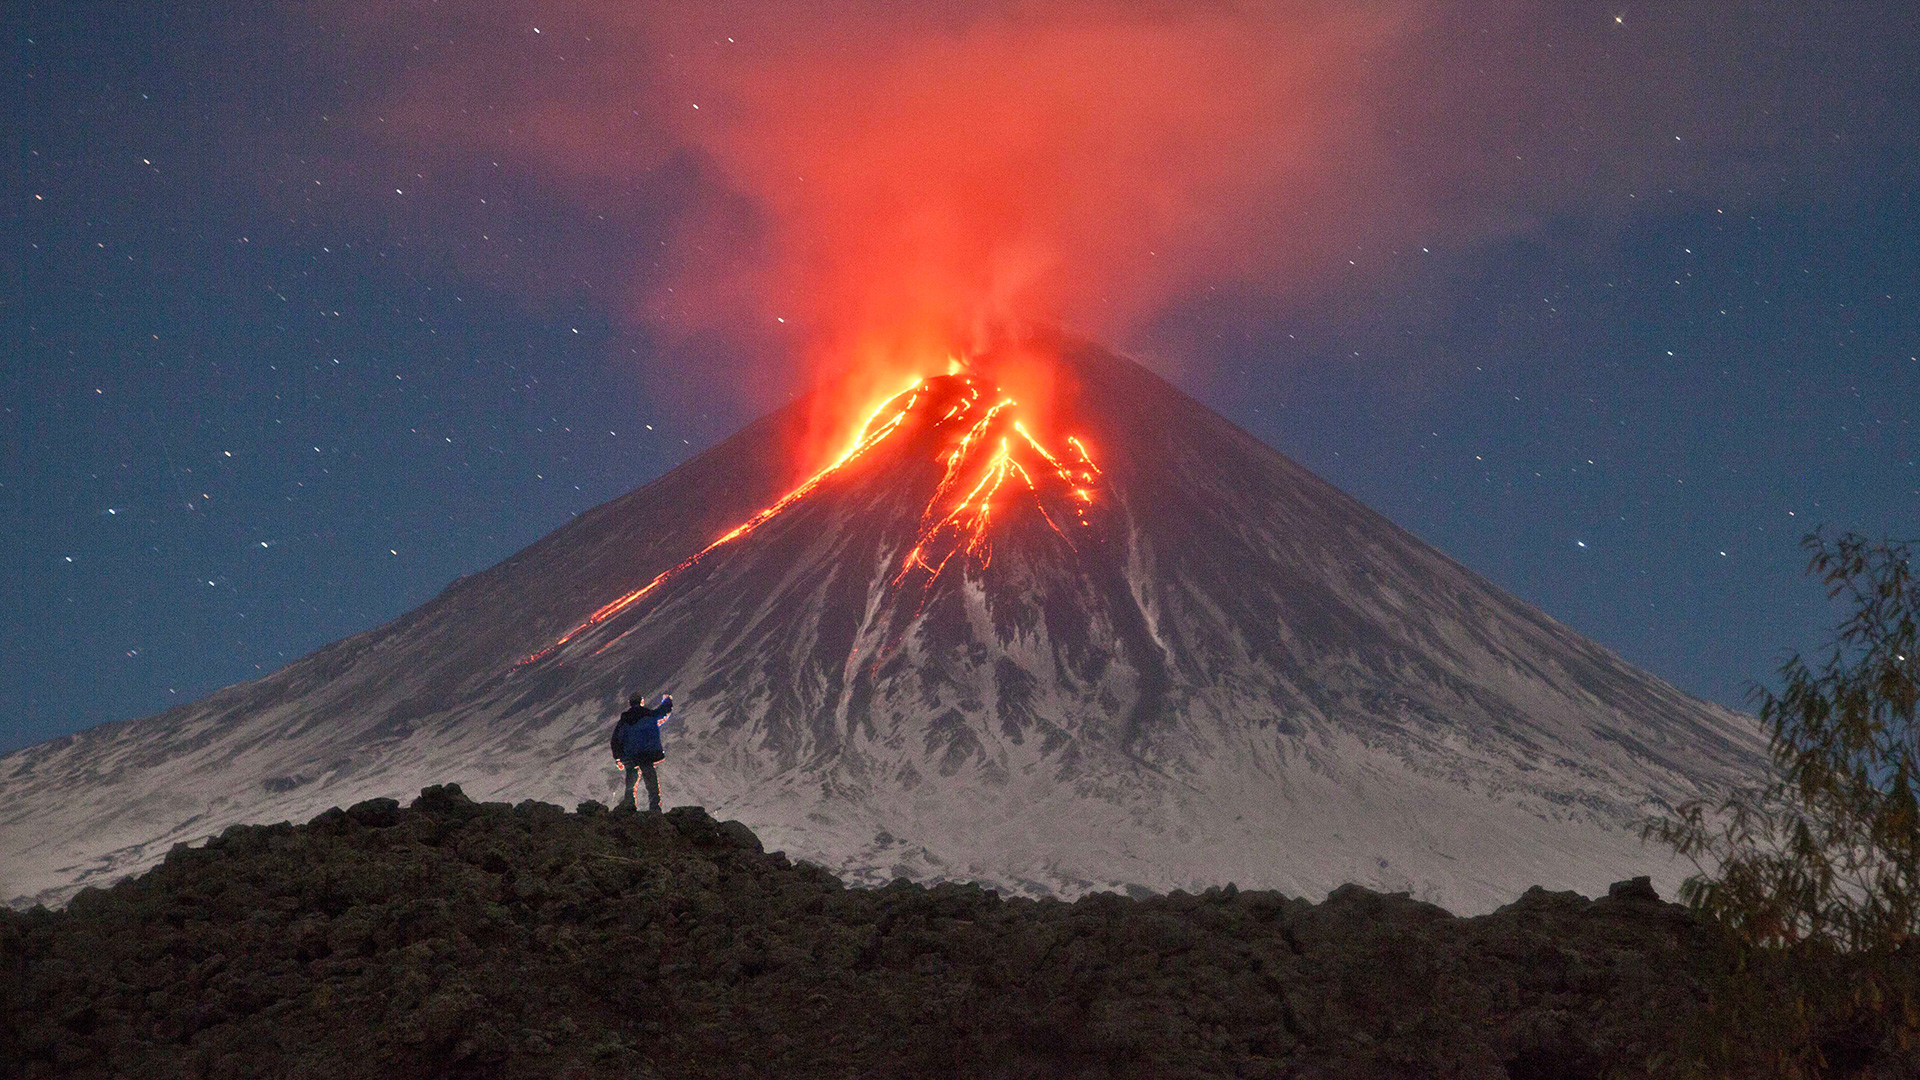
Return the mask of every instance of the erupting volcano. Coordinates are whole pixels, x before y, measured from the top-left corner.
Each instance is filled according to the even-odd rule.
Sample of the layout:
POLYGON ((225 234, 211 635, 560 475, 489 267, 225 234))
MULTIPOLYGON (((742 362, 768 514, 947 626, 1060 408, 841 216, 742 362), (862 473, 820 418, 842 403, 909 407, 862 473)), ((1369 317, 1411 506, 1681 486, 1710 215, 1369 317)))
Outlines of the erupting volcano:
POLYGON ((830 480, 840 470, 893 437, 906 454, 927 456, 944 463, 944 472, 922 514, 920 532, 890 582, 895 587, 914 579, 926 591, 952 566, 989 566, 992 555, 991 527, 998 503, 1000 519, 1034 511, 1069 549, 1075 541, 1060 525, 1088 526, 1099 470, 1079 437, 1067 436, 1065 456, 1048 451, 1021 420, 1020 402, 995 385, 984 399, 981 381, 971 374, 956 373, 921 379, 877 406, 858 430, 850 446, 829 465, 784 496, 646 584, 609 602, 551 645, 526 658, 522 664, 539 661, 650 595, 672 575, 688 570, 717 549, 747 535, 830 480))
POLYGON ((455 780, 476 797, 574 802, 614 793, 604 734, 627 693, 672 690, 678 703, 661 777, 667 800, 746 820, 768 842, 859 882, 955 877, 1032 895, 1238 883, 1315 896, 1346 882, 1413 891, 1461 911, 1489 910, 1531 885, 1589 890, 1648 871, 1669 889, 1683 870, 1636 838, 1638 817, 1755 777, 1765 748, 1751 722, 1683 695, 1483 581, 1131 362, 1069 341, 947 362, 887 396, 827 462, 796 483, 792 460, 819 402, 799 400, 643 488, 591 511, 494 568, 459 581, 410 615, 193 705, 10 754, 0 766, 0 884, 8 898, 52 900, 155 862, 171 846, 237 822, 309 817, 330 806, 455 780))

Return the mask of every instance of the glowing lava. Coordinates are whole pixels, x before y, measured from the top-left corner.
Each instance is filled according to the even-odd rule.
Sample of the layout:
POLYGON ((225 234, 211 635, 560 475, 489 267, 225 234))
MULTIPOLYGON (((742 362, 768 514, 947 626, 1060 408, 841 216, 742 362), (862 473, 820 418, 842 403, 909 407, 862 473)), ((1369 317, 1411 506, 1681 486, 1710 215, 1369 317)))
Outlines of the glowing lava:
POLYGON ((922 517, 918 536, 892 580, 898 586, 918 571, 926 573, 929 588, 956 556, 989 566, 992 555, 991 527, 996 506, 1023 491, 1047 525, 1072 547, 1073 540, 1047 508, 1042 486, 1056 483, 1071 496, 1062 503, 1074 515, 1071 524, 1086 526, 1093 495, 1089 487, 1100 473, 1079 439, 1069 437, 1071 463, 1047 450, 1018 417, 1018 401, 1003 395, 982 409, 977 384, 968 376, 947 376, 961 388, 959 400, 944 413, 940 423, 960 428, 963 432, 945 455, 946 470, 922 517))
POLYGON ((987 405, 973 375, 953 374, 920 379, 874 408, 845 452, 796 488, 642 586, 607 603, 551 645, 523 659, 516 667, 540 661, 606 620, 633 606, 678 573, 695 565, 713 551, 747 535, 820 488, 832 475, 896 435, 930 443, 945 469, 920 518, 915 539, 890 583, 898 587, 917 574, 926 574, 920 586, 927 590, 959 556, 962 565, 989 566, 992 556, 991 525, 1010 499, 1025 494, 1026 502, 1070 548, 1075 543, 1063 525, 1087 527, 1094 498, 1092 488, 1101 473, 1081 439, 1067 437, 1065 454, 1052 453, 1021 421, 1017 400, 995 388, 987 405))

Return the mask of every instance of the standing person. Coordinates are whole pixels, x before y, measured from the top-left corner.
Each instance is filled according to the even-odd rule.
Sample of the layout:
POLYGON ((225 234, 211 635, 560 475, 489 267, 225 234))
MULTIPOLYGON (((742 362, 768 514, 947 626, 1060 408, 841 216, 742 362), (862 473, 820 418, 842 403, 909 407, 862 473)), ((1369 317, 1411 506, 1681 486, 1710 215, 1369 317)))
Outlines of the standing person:
POLYGON ((631 694, 628 709, 622 713, 613 731, 611 745, 616 764, 625 770, 624 799, 619 805, 624 808, 636 808, 636 774, 644 778, 651 811, 661 811, 658 782, 654 764, 665 757, 659 729, 672 712, 671 694, 663 694, 657 706, 647 707, 642 694, 631 694))

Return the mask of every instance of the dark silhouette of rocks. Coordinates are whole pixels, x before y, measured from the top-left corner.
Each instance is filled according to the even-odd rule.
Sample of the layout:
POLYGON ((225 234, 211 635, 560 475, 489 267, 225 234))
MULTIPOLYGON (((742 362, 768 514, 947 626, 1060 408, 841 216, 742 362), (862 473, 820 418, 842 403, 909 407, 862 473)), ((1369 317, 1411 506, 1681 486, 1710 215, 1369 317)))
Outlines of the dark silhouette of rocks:
POLYGON ((1699 974, 1712 961, 1706 933, 1684 909, 1661 902, 1645 879, 1618 884, 1601 900, 1535 889, 1493 915, 1461 920, 1435 906, 1348 885, 1318 904, 1233 887, 1135 900, 1103 893, 1072 903, 1007 899, 969 884, 849 889, 824 870, 764 852, 751 830, 686 806, 661 815, 472 802, 451 785, 426 789, 408 809, 384 798, 326 812, 306 825, 238 826, 108 890, 85 890, 63 911, 0 912, 0 1071, 12 1076, 938 1077, 1593 1077, 1666 1075, 1701 996, 1699 974))

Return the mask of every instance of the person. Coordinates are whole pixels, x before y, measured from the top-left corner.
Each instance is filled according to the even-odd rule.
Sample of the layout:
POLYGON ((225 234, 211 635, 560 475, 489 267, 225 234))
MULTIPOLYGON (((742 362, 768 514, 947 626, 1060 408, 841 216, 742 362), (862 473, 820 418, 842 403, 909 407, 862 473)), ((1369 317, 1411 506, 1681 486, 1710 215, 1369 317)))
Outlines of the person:
POLYGON ((632 809, 636 807, 636 776, 643 777, 649 798, 650 811, 657 812, 662 809, 655 763, 665 758, 659 727, 667 721, 672 709, 672 696, 663 693, 657 706, 648 707, 642 695, 636 693, 631 695, 628 709, 621 714, 613 730, 611 745, 616 764, 625 770, 624 800, 619 804, 621 808, 632 809))

